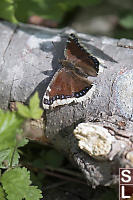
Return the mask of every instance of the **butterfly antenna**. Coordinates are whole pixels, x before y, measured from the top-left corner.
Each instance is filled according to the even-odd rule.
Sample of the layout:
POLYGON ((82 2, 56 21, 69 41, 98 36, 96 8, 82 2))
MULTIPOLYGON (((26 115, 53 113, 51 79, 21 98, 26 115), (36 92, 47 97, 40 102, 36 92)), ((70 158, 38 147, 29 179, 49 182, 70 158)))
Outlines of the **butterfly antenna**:
POLYGON ((52 43, 54 47, 56 52, 57 52, 57 49, 53 41, 52 42, 52 43))

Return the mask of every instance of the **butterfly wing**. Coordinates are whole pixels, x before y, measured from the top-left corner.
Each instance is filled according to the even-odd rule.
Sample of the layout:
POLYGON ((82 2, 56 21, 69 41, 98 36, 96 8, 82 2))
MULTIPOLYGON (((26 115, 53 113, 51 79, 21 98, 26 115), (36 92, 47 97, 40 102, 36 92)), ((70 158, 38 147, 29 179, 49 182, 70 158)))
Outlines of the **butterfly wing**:
POLYGON ((74 34, 70 34, 69 39, 68 37, 67 43, 64 54, 65 54, 66 59, 75 66, 78 70, 79 72, 80 70, 82 74, 85 74, 89 76, 97 76, 97 74, 99 70, 99 61, 89 53, 85 47, 79 43, 78 39, 74 34))
POLYGON ((68 104, 75 101, 76 102, 83 101, 83 98, 86 97, 90 97, 89 94, 89 90, 90 90, 92 86, 92 82, 91 82, 86 79, 84 79, 76 74, 73 70, 69 70, 65 68, 67 67, 63 67, 63 68, 57 71, 54 76, 45 93, 43 99, 43 107, 46 109, 52 108, 61 105, 68 104))

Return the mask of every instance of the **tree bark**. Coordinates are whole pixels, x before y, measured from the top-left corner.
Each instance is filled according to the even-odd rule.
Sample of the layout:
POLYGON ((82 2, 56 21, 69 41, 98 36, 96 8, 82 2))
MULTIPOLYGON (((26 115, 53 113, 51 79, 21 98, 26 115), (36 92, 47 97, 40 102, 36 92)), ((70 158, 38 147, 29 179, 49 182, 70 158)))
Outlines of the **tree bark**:
MULTIPOLYGON (((92 186, 103 185, 109 185, 118 183, 118 173, 119 167, 133 167, 133 161, 133 96, 132 92, 133 82, 133 41, 125 39, 114 39, 106 37, 95 37, 79 33, 77 34, 81 41, 100 62, 104 71, 99 74, 94 82, 95 88, 92 97, 81 103, 66 105, 50 110, 44 111, 44 122, 45 126, 44 130, 44 134, 48 142, 60 151, 63 151, 69 159, 81 169, 87 180, 92 186), (90 122, 98 127, 101 127, 106 130, 112 139, 109 145, 111 146, 110 151, 104 155, 94 155, 82 150, 79 145, 79 139, 77 139, 73 133, 74 129, 82 122, 90 122)), ((60 66, 59 65, 59 59, 63 58, 63 54, 67 38, 66 36, 74 30, 69 29, 69 28, 57 30, 28 25, 20 24, 19 26, 11 24, 7 22, 1 21, 0 24, 0 72, 1 76, 0 85, 0 107, 3 109, 7 109, 10 103, 19 101, 25 103, 27 103, 30 97, 37 91, 41 100, 48 85, 51 79, 60 66)), ((99 151, 103 147, 99 146, 99 151)), ((97 134, 94 130, 94 135, 98 135, 97 134)), ((92 144, 87 143, 88 147, 92 144)), ((79 130, 79 135, 82 135, 79 130)))

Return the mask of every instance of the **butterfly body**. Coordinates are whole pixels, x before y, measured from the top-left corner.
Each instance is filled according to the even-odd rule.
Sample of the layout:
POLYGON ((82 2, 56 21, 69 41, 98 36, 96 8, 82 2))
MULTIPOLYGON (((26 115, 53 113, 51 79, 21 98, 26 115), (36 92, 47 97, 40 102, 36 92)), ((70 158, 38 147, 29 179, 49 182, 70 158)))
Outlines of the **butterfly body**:
POLYGON ((86 78, 89 76, 93 76, 93 77, 97 76, 99 63, 97 59, 87 52, 86 49, 79 44, 78 39, 74 34, 71 34, 68 39, 66 47, 64 53, 66 59, 64 60, 60 60, 60 64, 62 65, 62 68, 58 70, 55 74, 48 87, 44 95, 43 100, 43 105, 44 109, 48 109, 53 108, 57 106, 68 104, 74 102, 79 102, 91 97, 93 91, 92 88, 94 89, 93 83, 86 78))

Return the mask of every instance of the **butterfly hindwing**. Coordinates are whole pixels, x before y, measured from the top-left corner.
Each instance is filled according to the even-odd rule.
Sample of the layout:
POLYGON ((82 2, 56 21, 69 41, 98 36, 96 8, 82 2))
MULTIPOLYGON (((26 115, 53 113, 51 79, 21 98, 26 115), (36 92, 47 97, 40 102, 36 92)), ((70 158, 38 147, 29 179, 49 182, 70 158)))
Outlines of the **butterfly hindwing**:
POLYGON ((52 80, 47 89, 43 98, 43 107, 48 108, 56 107, 57 105, 61 105, 73 102, 77 102, 82 99, 84 95, 88 93, 92 86, 92 82, 91 82, 86 79, 84 79, 77 75, 73 70, 69 70, 63 67, 62 69, 58 70, 52 80))

